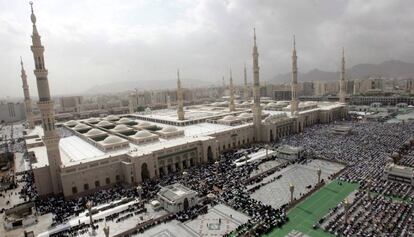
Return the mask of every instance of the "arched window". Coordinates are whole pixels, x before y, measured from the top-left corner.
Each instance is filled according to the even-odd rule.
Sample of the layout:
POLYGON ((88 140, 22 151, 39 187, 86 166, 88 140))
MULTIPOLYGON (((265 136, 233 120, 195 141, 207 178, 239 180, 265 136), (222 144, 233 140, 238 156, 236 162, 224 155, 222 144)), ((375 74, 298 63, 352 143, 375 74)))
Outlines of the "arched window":
POLYGON ((84 188, 85 192, 87 190, 89 190, 89 184, 85 183, 87 184, 84 184, 84 188))
POLYGON ((100 187, 100 184, 99 180, 96 180, 95 183, 95 187, 100 187))
POLYGON ((148 169, 148 165, 145 163, 144 162, 141 166, 141 177, 142 181, 144 181, 150 178, 149 172, 148 169))
POLYGON ((213 154, 211 146, 208 146, 207 153, 207 159, 209 163, 213 162, 213 154))
POLYGON ((108 177, 106 177, 106 184, 110 184, 110 178, 108 177))
POLYGON ((77 194, 78 191, 76 186, 73 186, 72 189, 72 194, 77 194))

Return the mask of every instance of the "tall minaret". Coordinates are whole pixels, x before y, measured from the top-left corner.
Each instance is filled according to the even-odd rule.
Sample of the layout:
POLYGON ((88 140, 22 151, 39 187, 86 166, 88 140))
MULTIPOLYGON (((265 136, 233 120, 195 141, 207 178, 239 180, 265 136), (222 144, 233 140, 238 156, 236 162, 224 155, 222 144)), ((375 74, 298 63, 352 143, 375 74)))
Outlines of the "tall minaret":
POLYGON ((136 100, 135 95, 132 93, 131 92, 128 96, 128 103, 129 113, 132 114, 133 114, 135 109, 134 110, 135 105, 134 104, 134 100, 136 100))
POLYGON ((292 63, 292 77, 291 88, 292 92, 291 107, 291 114, 294 115, 298 112, 298 105, 299 103, 297 93, 298 88, 297 75, 298 70, 297 66, 297 62, 296 45, 295 36, 294 36, 293 40, 293 44, 292 63))
POLYGON ((339 102, 344 103, 345 103, 345 97, 346 93, 345 88, 345 55, 344 48, 342 48, 342 61, 341 68, 340 83, 339 100, 339 102))
POLYGON ((261 116, 260 93, 259 71, 258 55, 259 56, 257 47, 256 43, 256 39, 255 28, 254 30, 254 36, 253 57, 253 97, 254 102, 253 107, 253 121, 255 129, 255 135, 256 141, 260 141, 261 139, 261 125, 262 121, 261 116))
POLYGON ((246 64, 244 64, 244 99, 247 101, 249 98, 249 92, 247 80, 247 73, 246 64))
POLYGON ((53 104, 51 100, 47 75, 48 75, 48 71, 45 67, 44 56, 44 47, 41 43, 41 38, 37 30, 36 23, 36 17, 33 11, 33 3, 30 1, 31 9, 31 20, 33 24, 32 44, 31 49, 33 53, 35 65, 34 75, 36 76, 39 100, 38 105, 41 113, 42 123, 44 134, 43 141, 46 147, 50 172, 51 190, 54 194, 62 192, 60 175, 61 159, 59 149, 59 142, 60 138, 55 128, 55 120, 53 104))
POLYGON ((183 95, 182 91, 180 78, 179 71, 178 69, 177 72, 177 107, 177 111, 178 119, 180 120, 184 120, 184 110, 183 106, 184 104, 183 99, 183 95))
POLYGON ((230 78, 229 91, 230 95, 229 106, 230 113, 231 112, 235 111, 234 92, 233 82, 232 75, 232 71, 230 67, 230 78))
POLYGON ((24 99, 25 106, 26 118, 28 125, 29 128, 32 129, 34 128, 34 122, 32 110, 32 102, 30 96, 29 88, 27 82, 27 76, 25 70, 23 66, 22 57, 21 59, 21 77, 23 85, 24 99))

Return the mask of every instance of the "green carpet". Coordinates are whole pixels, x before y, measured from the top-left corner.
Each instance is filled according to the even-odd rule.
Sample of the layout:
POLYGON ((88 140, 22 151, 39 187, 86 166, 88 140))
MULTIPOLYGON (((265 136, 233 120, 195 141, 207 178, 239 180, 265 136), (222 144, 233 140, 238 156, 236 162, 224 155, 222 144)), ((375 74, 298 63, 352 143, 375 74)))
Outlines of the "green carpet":
POLYGON ((312 237, 317 237, 334 236, 320 229, 314 230, 312 227, 316 222, 328 212, 330 208, 334 207, 353 191, 358 188, 358 184, 342 182, 340 186, 338 181, 333 181, 316 192, 290 210, 288 214, 289 220, 283 227, 274 229, 271 233, 265 236, 274 237, 285 237, 290 231, 295 230, 299 231, 312 237))

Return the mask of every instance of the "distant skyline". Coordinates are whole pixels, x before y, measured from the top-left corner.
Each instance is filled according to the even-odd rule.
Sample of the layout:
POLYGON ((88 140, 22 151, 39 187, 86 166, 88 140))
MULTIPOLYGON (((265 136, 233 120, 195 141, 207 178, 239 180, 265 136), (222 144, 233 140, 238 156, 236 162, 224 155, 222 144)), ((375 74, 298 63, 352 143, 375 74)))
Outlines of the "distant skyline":
MULTIPOLYGON (((243 63, 248 64, 248 78, 251 83, 253 27, 256 27, 259 53, 260 78, 263 82, 279 74, 290 72, 291 62, 292 38, 296 34, 299 72, 306 72, 315 68, 332 71, 339 71, 341 48, 345 47, 348 67, 361 63, 375 63, 395 59, 414 63, 414 16, 411 11, 414 6, 414 2, 401 0, 302 0, 298 1, 220 0, 145 0, 132 1, 99 0, 34 0, 38 29, 45 47, 45 61, 52 95, 73 94, 81 93, 96 85, 118 81, 163 80, 175 80, 176 69, 180 69, 183 78, 220 83, 223 75, 228 81, 228 68, 232 66, 234 82, 239 83, 243 80, 243 63)), ((20 55, 23 59, 32 97, 37 97, 36 81, 33 72, 33 58, 30 50, 32 30, 29 1, 16 1, 0 0, 0 97, 23 97, 22 84, 20 77, 20 55)))

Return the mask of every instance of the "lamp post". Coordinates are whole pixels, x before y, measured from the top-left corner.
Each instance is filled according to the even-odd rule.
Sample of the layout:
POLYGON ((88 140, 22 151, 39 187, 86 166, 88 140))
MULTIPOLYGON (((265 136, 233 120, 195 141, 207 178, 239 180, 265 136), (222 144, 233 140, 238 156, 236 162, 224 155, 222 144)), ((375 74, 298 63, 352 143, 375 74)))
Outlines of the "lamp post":
POLYGON ((215 164, 216 172, 215 171, 216 175, 216 180, 218 180, 219 166, 219 162, 217 161, 213 164, 215 164))
POLYGON ((318 184, 320 184, 321 180, 321 172, 322 172, 320 168, 318 168, 317 171, 318 180, 318 184))
POLYGON ((139 197, 140 201, 142 200, 142 194, 143 190, 141 185, 140 185, 138 186, 137 186, 136 190, 139 197))
POLYGON ((265 145, 266 153, 266 159, 268 159, 268 153, 269 145, 265 145))
POLYGON ((105 225, 103 229, 105 236, 105 237, 109 237, 109 226, 106 225, 106 222, 105 225))
POLYGON ((371 182, 372 182, 370 178, 367 180, 367 194, 368 200, 371 200, 371 191, 370 193, 371 186, 371 182))
POLYGON ((348 200, 348 198, 346 198, 343 203, 344 208, 345 212, 344 220, 344 224, 347 224, 348 223, 349 213, 349 208, 350 204, 348 200))
POLYGON ((291 182, 289 186, 290 194, 290 203, 293 203, 293 198, 294 190, 294 186, 291 182))
POLYGON ((90 224, 92 231, 93 236, 95 234, 95 230, 93 224, 92 212, 92 208, 93 204, 92 201, 89 200, 86 204, 86 206, 88 210, 90 220, 90 224))

